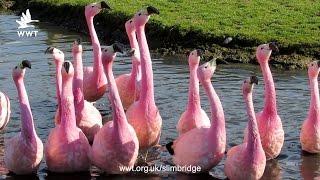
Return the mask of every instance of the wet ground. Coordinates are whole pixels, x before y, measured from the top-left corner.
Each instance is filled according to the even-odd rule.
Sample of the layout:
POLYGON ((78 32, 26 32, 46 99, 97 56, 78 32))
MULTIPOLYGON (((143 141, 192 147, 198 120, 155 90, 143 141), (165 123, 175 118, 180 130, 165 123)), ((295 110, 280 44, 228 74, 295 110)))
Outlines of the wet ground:
MULTIPOLYGON (((143 177, 149 179, 172 178, 182 179, 199 178, 203 179, 212 178, 224 179, 223 167, 224 161, 214 168, 208 174, 192 176, 171 172, 158 172, 147 174, 141 173, 124 176, 107 176, 94 167, 89 174, 61 175, 51 174, 47 172, 44 159, 39 169, 37 176, 27 177, 19 177, 8 174, 3 162, 3 143, 5 138, 12 137, 20 131, 20 112, 17 99, 17 93, 11 75, 11 69, 24 58, 32 61, 32 69, 27 71, 25 82, 30 101, 38 135, 45 144, 49 131, 54 125, 53 120, 56 109, 54 64, 52 58, 44 54, 45 49, 49 46, 57 47, 65 53, 67 60, 71 60, 71 44, 80 35, 55 26, 44 23, 37 24, 34 30, 39 31, 36 37, 26 37, 22 38, 17 35, 18 24, 14 21, 20 18, 13 15, 0 15, 0 90, 10 97, 12 108, 11 120, 5 130, 0 133, 0 178, 9 179, 95 179, 113 178, 120 179, 127 176, 133 179, 143 177)), ((302 154, 299 140, 299 133, 302 122, 306 116, 309 104, 309 92, 306 71, 284 71, 272 69, 277 90, 277 98, 279 113, 284 125, 285 135, 285 142, 282 152, 277 159, 268 162, 263 179, 312 179, 320 176, 320 156, 302 154)), ((155 96, 163 121, 163 126, 160 144, 163 145, 177 137, 176 124, 187 103, 187 98, 189 71, 186 59, 173 57, 162 58, 152 54, 154 72, 155 96)), ((229 148, 242 142, 243 132, 247 122, 247 118, 241 92, 241 82, 248 76, 256 73, 262 83, 262 78, 259 66, 252 65, 228 64, 219 66, 212 80, 213 85, 222 101, 226 118, 227 132, 227 143, 229 148)), ((168 165, 172 164, 170 154, 162 147, 151 150, 149 164, 168 165)), ((114 67, 114 73, 120 74, 129 72, 131 67, 130 58, 121 56, 117 58, 114 67)), ((256 112, 261 111, 263 104, 263 83, 254 88, 254 103, 256 112)), ((110 107, 106 96, 97 102, 96 106, 106 119, 110 119, 110 107)), ((84 37, 84 65, 92 65, 92 50, 88 39, 84 37)), ((201 87, 202 107, 210 114, 210 109, 208 100, 201 87)))

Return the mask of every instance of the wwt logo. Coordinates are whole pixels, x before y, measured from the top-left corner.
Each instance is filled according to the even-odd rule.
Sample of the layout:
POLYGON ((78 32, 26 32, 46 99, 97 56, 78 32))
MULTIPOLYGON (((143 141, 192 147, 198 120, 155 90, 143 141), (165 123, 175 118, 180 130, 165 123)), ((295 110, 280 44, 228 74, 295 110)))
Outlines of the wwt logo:
MULTIPOLYGON (((29 9, 28 10, 27 8, 26 13, 22 13, 20 20, 16 20, 16 21, 19 25, 18 29, 34 28, 34 25, 33 25, 29 23, 35 22, 39 22, 39 20, 32 20, 31 15, 29 9)), ((39 31, 33 30, 18 30, 17 33, 19 37, 36 37, 38 32, 39 31)))

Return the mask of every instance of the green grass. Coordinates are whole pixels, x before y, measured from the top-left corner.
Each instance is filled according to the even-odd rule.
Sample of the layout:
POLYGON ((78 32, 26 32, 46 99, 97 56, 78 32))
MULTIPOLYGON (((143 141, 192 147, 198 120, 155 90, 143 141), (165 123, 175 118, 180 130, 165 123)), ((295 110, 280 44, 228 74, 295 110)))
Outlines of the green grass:
MULTIPOLYGON (((160 10, 160 16, 156 16, 152 17, 152 21, 159 22, 164 26, 169 27, 173 26, 179 29, 183 33, 187 32, 191 30, 199 31, 214 37, 219 37, 228 36, 257 41, 266 42, 272 40, 276 40, 284 46, 295 46, 299 45, 310 46, 315 46, 319 47, 320 41, 320 0, 218 0, 131 0, 109 0, 108 3, 112 8, 114 13, 119 12, 129 15, 133 15, 138 10, 148 5, 152 5, 156 7, 160 10)), ((38 2, 43 2, 58 5, 64 4, 79 5, 85 5, 91 2, 91 0, 31 0, 38 2)))

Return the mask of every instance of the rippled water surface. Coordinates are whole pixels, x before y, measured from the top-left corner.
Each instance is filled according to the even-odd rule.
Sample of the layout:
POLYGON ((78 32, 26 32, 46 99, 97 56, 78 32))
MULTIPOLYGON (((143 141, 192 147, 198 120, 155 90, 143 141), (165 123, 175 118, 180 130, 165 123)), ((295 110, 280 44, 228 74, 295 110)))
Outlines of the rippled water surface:
MULTIPOLYGON (((3 145, 4 139, 13 136, 20 131, 20 112, 17 97, 17 92, 11 77, 11 69, 24 58, 32 61, 32 69, 26 72, 25 82, 35 121, 37 133, 45 144, 50 129, 54 127, 53 118, 56 110, 55 89, 55 68, 52 58, 43 53, 48 46, 54 46, 65 52, 67 60, 71 60, 71 43, 80 35, 49 24, 39 23, 35 29, 39 31, 38 36, 34 38, 19 38, 17 34, 17 25, 15 20, 20 18, 13 15, 0 15, 0 90, 10 97, 12 108, 11 120, 6 128, 0 135, 0 178, 14 179, 19 178, 26 179, 26 177, 18 177, 8 174, 3 162, 3 145)), ((298 179, 302 178, 309 179, 320 176, 320 156, 305 155, 300 151, 299 134, 301 123, 306 116, 309 103, 309 94, 306 71, 283 71, 272 69, 277 89, 277 98, 279 113, 282 119, 285 131, 285 143, 280 156, 275 160, 268 162, 263 179, 298 179)), ((189 73, 186 59, 173 58, 157 58, 154 54, 153 63, 155 87, 155 96, 163 121, 163 130, 160 143, 163 145, 177 137, 175 126, 181 114, 184 110, 187 102, 188 81, 189 73)), ((243 132, 247 122, 244 105, 241 94, 241 83, 243 79, 253 73, 257 74, 262 83, 254 88, 254 103, 256 112, 261 110, 263 105, 263 83, 259 67, 255 65, 228 64, 219 66, 212 80, 213 85, 222 101, 226 118, 228 148, 238 144, 242 142, 243 132)), ((224 160, 219 165, 211 170, 209 174, 195 176, 166 172, 154 173, 150 175, 140 174, 131 174, 126 177, 143 177, 152 179, 169 178, 187 179, 192 178, 225 178, 223 171, 224 160)), ((44 159, 37 174, 38 175, 27 179, 98 179, 111 177, 102 174, 96 169, 92 167, 91 174, 69 175, 54 175, 47 172, 44 159)), ((172 163, 169 155, 162 146, 151 151, 150 164, 165 165, 172 163)), ((114 73, 120 74, 129 72, 131 67, 130 59, 126 57, 118 57, 114 66, 114 73)), ((109 119, 110 109, 106 96, 98 101, 96 105, 106 119, 109 119)), ((92 50, 87 38, 84 38, 84 65, 92 65, 92 50)), ((206 95, 201 87, 202 106, 210 114, 210 109, 206 95)), ((116 179, 124 176, 111 176, 116 179)))

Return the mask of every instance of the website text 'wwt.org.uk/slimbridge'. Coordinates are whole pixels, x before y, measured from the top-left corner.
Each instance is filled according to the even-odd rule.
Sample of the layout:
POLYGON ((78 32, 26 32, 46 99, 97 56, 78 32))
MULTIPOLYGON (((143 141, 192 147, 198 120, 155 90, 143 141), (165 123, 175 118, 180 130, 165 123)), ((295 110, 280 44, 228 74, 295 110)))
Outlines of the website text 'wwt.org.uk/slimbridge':
POLYGON ((162 172, 183 172, 196 173, 201 171, 201 167, 199 166, 190 166, 192 165, 184 166, 179 166, 161 165, 155 165, 153 166, 136 166, 134 167, 120 166, 120 171, 125 172, 141 172, 145 173, 162 172))

